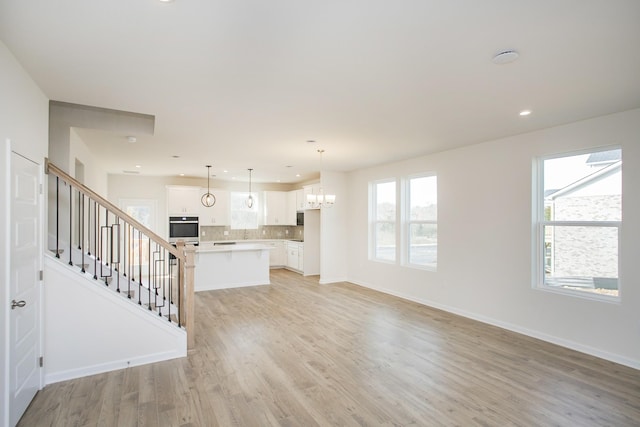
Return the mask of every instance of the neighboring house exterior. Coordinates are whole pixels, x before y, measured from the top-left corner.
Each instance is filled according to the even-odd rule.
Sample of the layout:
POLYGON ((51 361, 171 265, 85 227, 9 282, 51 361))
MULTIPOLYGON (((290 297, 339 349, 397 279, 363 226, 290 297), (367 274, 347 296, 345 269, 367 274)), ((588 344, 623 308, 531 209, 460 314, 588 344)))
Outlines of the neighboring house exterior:
MULTIPOLYGON (((557 280, 559 285, 566 285, 567 279, 573 284, 580 286, 617 289, 618 269, 618 229, 610 227, 557 226, 547 231, 546 241, 550 243, 547 248, 547 272, 557 280)), ((620 221, 622 209, 621 182, 622 161, 618 149, 618 154, 603 160, 598 152, 587 158, 587 164, 600 169, 561 189, 548 193, 545 198, 545 208, 551 220, 558 221, 620 221)))

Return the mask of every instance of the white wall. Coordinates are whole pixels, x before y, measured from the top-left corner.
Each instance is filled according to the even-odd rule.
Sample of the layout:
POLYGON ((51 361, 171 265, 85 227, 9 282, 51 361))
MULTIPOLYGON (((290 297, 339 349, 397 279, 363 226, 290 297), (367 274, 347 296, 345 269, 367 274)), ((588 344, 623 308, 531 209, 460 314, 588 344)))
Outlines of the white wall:
POLYGON ((337 172, 327 172, 323 171, 321 175, 321 184, 326 193, 336 195, 336 202, 332 208, 322 208, 320 226, 321 239, 320 258, 320 284, 339 282, 347 280, 347 254, 348 230, 347 221, 350 203, 348 198, 347 179, 346 174, 337 172))
POLYGON ((85 174, 83 185, 84 184, 99 194, 106 198, 107 196, 107 172, 102 166, 100 162, 89 150, 85 143, 72 127, 70 131, 69 160, 69 173, 72 177, 77 178, 75 167, 75 159, 84 164, 85 174))
POLYGON ((602 117, 359 171, 351 173, 348 180, 350 200, 348 215, 349 228, 348 277, 352 282, 520 332, 631 366, 640 368, 640 283, 638 256, 640 251, 640 109, 602 117), (538 156, 613 144, 623 146, 623 224, 620 246, 621 303, 608 303, 532 289, 532 160, 538 156), (431 272, 368 261, 368 183, 373 180, 404 176, 425 171, 436 171, 438 176, 438 272, 431 272))
MULTIPOLYGON (((1 230, 5 236, 9 235, 9 193, 8 188, 10 149, 40 164, 47 155, 48 115, 48 100, 42 92, 20 65, 2 42, 0 41, 0 118, 0 141, 2 145, 0 152, 0 220, 1 230)), ((3 243, 0 247, 0 273, 2 278, 0 289, 0 426, 9 425, 8 391, 8 363, 9 287, 9 253, 7 239, 3 239, 3 243)))
POLYGON ((46 306, 44 316, 47 331, 45 345, 47 349, 45 367, 47 384, 128 367, 186 356, 187 351, 186 332, 175 325, 161 319, 155 315, 140 309, 134 301, 128 301, 122 296, 82 276, 79 272, 47 255, 45 259, 45 275, 47 282, 45 289, 46 306))

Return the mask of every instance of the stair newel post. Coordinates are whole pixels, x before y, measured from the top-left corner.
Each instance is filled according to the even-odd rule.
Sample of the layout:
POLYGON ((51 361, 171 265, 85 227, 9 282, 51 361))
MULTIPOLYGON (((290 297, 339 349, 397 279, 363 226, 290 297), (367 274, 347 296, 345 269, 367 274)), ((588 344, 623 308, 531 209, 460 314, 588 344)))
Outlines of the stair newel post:
POLYGON ((183 285, 180 284, 178 293, 180 310, 180 317, 187 331, 187 347, 193 349, 195 344, 195 333, 194 326, 195 322, 194 311, 194 280, 195 258, 195 245, 189 245, 185 246, 183 242, 178 242, 178 248, 184 255, 184 265, 183 276, 181 277, 183 285), (183 290, 184 294, 180 297, 183 290))
POLYGON ((60 186, 59 178, 60 177, 56 176, 56 252, 55 256, 56 258, 60 258, 59 237, 59 184, 60 186))
POLYGON ((69 238, 69 265, 73 266, 72 257, 72 229, 73 231, 72 218, 73 220, 72 211, 73 197, 72 188, 71 184, 69 182, 69 238))

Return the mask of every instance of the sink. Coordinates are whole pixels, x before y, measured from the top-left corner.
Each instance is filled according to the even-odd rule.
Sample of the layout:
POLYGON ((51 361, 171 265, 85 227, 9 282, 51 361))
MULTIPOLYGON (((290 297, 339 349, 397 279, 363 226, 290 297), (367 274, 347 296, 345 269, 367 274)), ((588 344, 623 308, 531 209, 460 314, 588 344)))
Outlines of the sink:
POLYGON ((231 241, 227 242, 216 242, 215 241, 214 246, 223 245, 234 245, 237 243, 234 241, 231 241))

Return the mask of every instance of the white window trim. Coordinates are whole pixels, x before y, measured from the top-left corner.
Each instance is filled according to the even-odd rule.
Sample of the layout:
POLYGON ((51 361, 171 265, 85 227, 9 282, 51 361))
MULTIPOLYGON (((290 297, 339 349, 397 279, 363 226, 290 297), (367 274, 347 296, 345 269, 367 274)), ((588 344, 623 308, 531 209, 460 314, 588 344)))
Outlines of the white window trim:
POLYGON ((621 271, 620 264, 622 258, 620 241, 622 234, 622 221, 548 221, 544 219, 544 161, 552 159, 617 149, 621 149, 621 146, 607 146, 605 147, 596 147, 537 157, 533 162, 532 172, 533 176, 532 183, 532 253, 532 288, 535 290, 563 295, 595 301, 617 304, 621 304, 622 290, 622 278, 618 276, 618 296, 605 295, 577 290, 549 286, 545 284, 544 264, 545 260, 544 231, 544 226, 577 226, 618 227, 618 271, 621 271))

